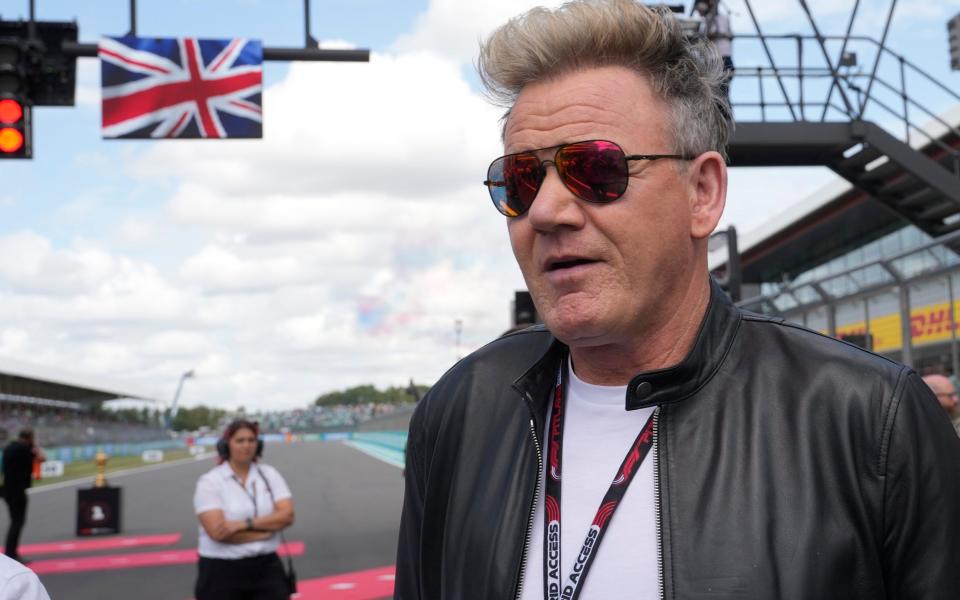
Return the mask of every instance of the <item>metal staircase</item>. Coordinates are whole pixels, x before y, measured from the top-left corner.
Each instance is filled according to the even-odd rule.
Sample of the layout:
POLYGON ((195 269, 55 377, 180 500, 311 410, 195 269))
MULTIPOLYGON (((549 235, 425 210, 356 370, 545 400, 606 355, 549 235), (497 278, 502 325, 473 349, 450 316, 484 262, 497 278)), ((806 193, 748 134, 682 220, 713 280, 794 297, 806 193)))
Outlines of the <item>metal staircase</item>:
MULTIPOLYGON (((908 74, 922 89, 925 100, 934 92, 940 94, 939 103, 960 103, 959 95, 884 45, 897 0, 892 2, 881 40, 850 35, 860 1, 855 3, 846 36, 822 36, 804 0, 800 1, 814 35, 763 35, 748 0, 744 0, 758 34, 735 36, 735 44, 751 39, 762 46, 770 64, 756 67, 737 66, 738 98, 732 104, 737 125, 730 147, 731 166, 827 166, 870 198, 860 209, 857 242, 864 243, 909 222, 935 238, 960 229, 960 131, 913 98, 908 90, 908 74), (850 49, 855 46, 876 53, 870 73, 854 69, 857 62, 850 49), (785 44, 794 49, 790 65, 775 62, 775 44, 785 44), (916 114, 939 125, 940 134, 932 134, 914 122, 916 114), (741 99, 750 79, 757 80, 757 93, 749 102, 741 99), (805 55, 812 44, 820 58, 811 63, 805 55), (893 136, 887 128, 903 128, 904 139, 893 136), (768 102, 772 82, 781 97, 768 102), (832 56, 829 49, 840 44, 839 52, 832 56)), ((824 257, 853 242, 847 234, 825 231, 811 237, 824 257)), ((960 253, 960 239, 949 247, 960 253)))

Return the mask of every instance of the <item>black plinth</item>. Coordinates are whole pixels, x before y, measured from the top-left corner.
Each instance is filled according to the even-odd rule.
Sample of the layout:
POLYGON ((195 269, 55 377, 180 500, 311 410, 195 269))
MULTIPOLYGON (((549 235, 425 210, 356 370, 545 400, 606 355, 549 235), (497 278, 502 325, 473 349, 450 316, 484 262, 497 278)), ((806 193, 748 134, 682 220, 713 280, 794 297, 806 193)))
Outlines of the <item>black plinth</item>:
POLYGON ((119 533, 121 528, 121 487, 95 487, 87 489, 78 489, 77 518, 77 525, 76 532, 77 536, 103 535, 119 533))

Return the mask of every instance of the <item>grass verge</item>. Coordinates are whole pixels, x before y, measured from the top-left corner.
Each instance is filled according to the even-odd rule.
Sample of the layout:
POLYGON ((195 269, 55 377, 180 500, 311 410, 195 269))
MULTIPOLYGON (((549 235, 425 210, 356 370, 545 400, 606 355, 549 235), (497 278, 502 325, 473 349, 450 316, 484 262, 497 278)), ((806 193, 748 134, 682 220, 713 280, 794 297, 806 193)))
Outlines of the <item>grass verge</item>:
MULTIPOLYGON (((65 465, 63 477, 47 478, 32 482, 33 486, 37 487, 96 475, 97 470, 95 461, 79 461, 65 465)), ((159 463, 145 463, 140 455, 134 456, 110 457, 107 462, 106 471, 108 479, 111 472, 159 463)), ((164 450, 163 462, 169 462, 190 457, 189 450, 183 449, 164 450)))

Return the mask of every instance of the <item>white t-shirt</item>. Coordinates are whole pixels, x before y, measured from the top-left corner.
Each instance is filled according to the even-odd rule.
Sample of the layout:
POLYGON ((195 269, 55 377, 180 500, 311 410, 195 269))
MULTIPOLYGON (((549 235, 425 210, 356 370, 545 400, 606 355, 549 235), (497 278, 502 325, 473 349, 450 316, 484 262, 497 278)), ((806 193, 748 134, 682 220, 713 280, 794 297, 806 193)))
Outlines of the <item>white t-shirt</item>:
POLYGON ((24 565, 0 553, 0 600, 50 600, 49 596, 45 589, 34 572, 24 565))
MULTIPOLYGON (((243 520, 272 513, 274 509, 273 500, 279 501, 293 496, 284 479, 276 469, 268 465, 255 463, 251 467, 244 486, 226 462, 203 474, 198 480, 194 497, 194 508, 196 514, 218 509, 223 511, 225 520, 243 520), (273 499, 263 478, 267 478, 273 493, 273 499)), ((279 535, 275 534, 266 540, 239 544, 228 544, 215 541, 208 536, 202 525, 199 525, 198 555, 210 558, 234 559, 266 554, 276 551, 279 544, 279 535)))
MULTIPOLYGON (((565 583, 601 502, 626 455, 654 408, 625 411, 626 386, 599 386, 580 381, 570 369, 563 434, 561 509, 561 581, 565 583)), ((581 586, 580 600, 655 600, 659 598, 654 481, 653 477, 656 452, 656 446, 647 455, 610 522, 586 579, 581 586)), ((523 576, 522 600, 544 600, 543 581, 544 473, 540 473, 539 499, 536 507, 523 576)))

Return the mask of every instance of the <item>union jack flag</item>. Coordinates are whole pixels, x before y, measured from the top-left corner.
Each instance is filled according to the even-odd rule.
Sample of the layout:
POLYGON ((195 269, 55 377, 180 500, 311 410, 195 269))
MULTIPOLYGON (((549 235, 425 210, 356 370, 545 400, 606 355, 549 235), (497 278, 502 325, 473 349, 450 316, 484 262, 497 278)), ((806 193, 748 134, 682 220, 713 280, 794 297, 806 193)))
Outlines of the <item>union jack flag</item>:
POLYGON ((102 70, 102 135, 106 138, 262 138, 262 43, 256 39, 204 40, 193 38, 141 38, 126 36, 115 38, 102 38, 99 48, 102 70))

